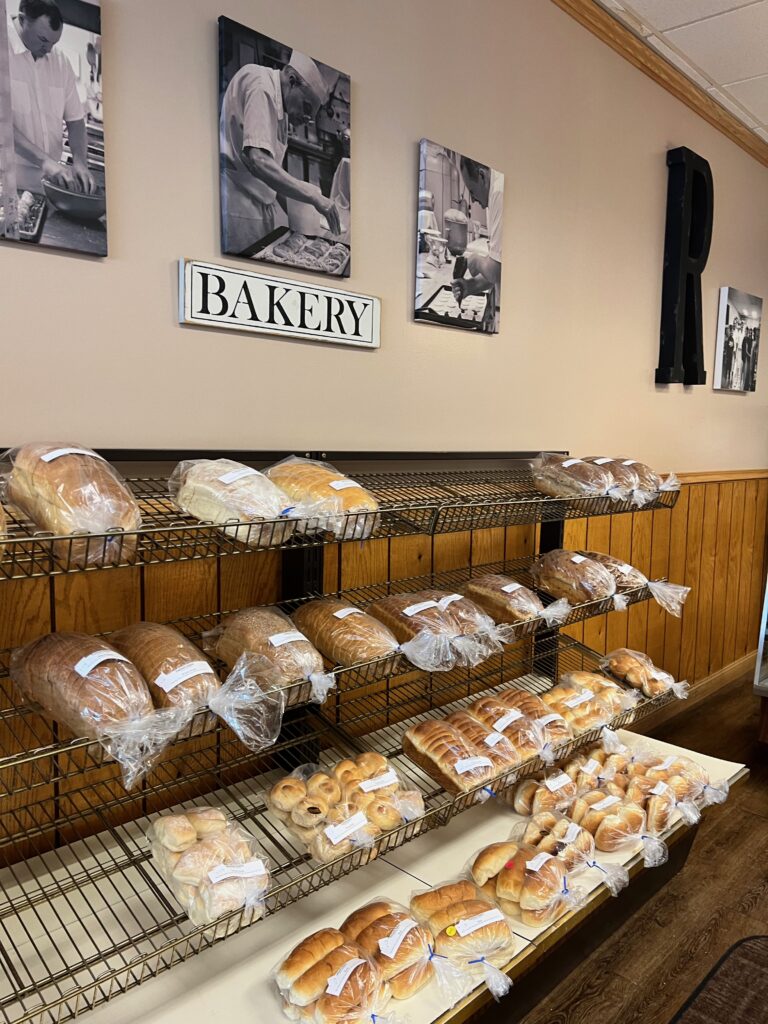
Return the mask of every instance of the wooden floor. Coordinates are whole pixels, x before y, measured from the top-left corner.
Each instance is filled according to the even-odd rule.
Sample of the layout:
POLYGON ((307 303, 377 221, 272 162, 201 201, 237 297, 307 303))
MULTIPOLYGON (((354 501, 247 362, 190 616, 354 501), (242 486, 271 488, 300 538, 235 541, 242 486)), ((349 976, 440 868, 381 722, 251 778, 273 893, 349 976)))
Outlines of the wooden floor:
MULTIPOLYGON (((748 682, 729 688, 654 733, 658 738, 716 756, 748 764, 752 777, 731 795, 726 805, 708 809, 685 869, 560 984, 542 1004, 524 1018, 524 1024, 667 1024, 704 976, 733 942, 751 935, 768 934, 768 747, 758 746, 758 703, 748 682)), ((504 1021, 503 1003, 483 1019, 489 1022, 504 1021)), ((760 1024, 733 1020, 727 1024, 760 1024)))

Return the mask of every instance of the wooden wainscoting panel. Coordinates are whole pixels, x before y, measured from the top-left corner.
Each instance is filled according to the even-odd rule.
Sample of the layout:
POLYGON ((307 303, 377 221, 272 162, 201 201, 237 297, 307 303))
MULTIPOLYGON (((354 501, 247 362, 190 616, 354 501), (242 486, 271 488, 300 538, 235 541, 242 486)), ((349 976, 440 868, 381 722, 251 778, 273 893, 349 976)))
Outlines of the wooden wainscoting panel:
MULTIPOLYGON (((632 521, 632 551, 630 563, 649 578, 651 570, 653 521, 652 514, 640 511, 633 514, 632 521)), ((643 602, 632 606, 627 611, 627 642, 629 649, 645 651, 647 647, 648 615, 648 602, 643 602)))
POLYGON ((768 480, 759 480, 756 503, 755 529, 751 573, 747 646, 748 651, 757 648, 762 610, 762 605, 766 584, 766 534, 768 515, 768 480))
MULTIPOLYGON (((757 507, 758 481, 750 480, 745 484, 744 515, 742 538, 742 566, 739 579, 738 602, 734 656, 735 661, 744 656, 749 648, 748 638, 749 630, 749 605, 751 593, 751 575, 754 555, 757 507)), ((764 529, 763 523, 758 529, 764 529)))
POLYGON ((699 596, 694 665, 692 676, 695 680, 709 675, 710 650, 712 639, 712 616, 713 594, 715 586, 715 567, 720 484, 716 483, 706 483, 705 488, 699 576, 698 586, 699 596))
POLYGON ((472 565, 477 566, 503 560, 505 553, 505 527, 500 527, 474 531, 472 535, 471 552, 472 565))
POLYGON ((211 558, 167 564, 145 566, 142 570, 144 574, 144 618, 149 621, 164 622, 195 615, 208 614, 218 609, 217 559, 211 558))
POLYGON ((723 658, 727 585, 729 565, 729 556, 731 545, 731 524, 734 482, 726 481, 719 484, 719 491, 716 532, 716 548, 714 562, 709 655, 709 673, 719 672, 723 665, 723 658))
POLYGON ((705 500, 705 484, 698 484, 690 486, 689 495, 688 526, 686 542, 686 574, 685 583, 692 588, 683 613, 679 678, 692 680, 695 667, 697 621, 700 596, 699 580, 705 500))
POLYGON ((507 560, 532 556, 538 548, 540 524, 527 525, 507 527, 505 531, 506 542, 505 547, 505 556, 507 560))
POLYGON ((725 600, 723 630, 723 665, 727 665, 735 660, 736 635, 738 615, 738 598, 740 587, 740 579, 743 557, 743 532, 746 483, 742 481, 732 482, 731 516, 729 532, 727 573, 724 581, 725 593, 725 600))
MULTIPOLYGON (((632 552, 633 513, 626 513, 611 517, 611 528, 609 554, 631 564, 632 552)), ((628 617, 626 612, 613 612, 608 615, 606 628, 607 640, 607 650, 610 651, 627 646, 628 636, 628 617)))
MULTIPOLYGON (((587 522, 587 550, 598 552, 608 552, 610 544, 611 519, 607 516, 592 517, 587 522)), ((583 642, 592 649, 602 653, 606 653, 607 633, 607 616, 603 615, 585 621, 584 625, 583 642)))
MULTIPOLYGON (((687 585, 686 578, 686 544, 690 487, 683 486, 678 501, 670 514, 669 579, 687 585)), ((660 665, 678 679, 681 657, 682 618, 670 618, 666 620, 665 629, 664 655, 660 665)), ((692 597, 689 593, 688 601, 692 597)))
POLYGON ((341 571, 340 566, 342 545, 338 544, 326 546, 325 550, 323 564, 323 592, 327 594, 337 592, 340 588, 340 581, 341 571))
POLYGON ((81 572, 52 578, 56 605, 56 630, 68 630, 92 633, 99 633, 116 630, 139 621, 141 617, 141 570, 137 568, 118 568, 100 572, 81 572))
POLYGON ((280 598, 281 576, 281 555, 279 551, 261 551, 230 557, 223 557, 220 562, 220 602, 222 611, 239 609, 259 605, 272 604, 280 598))
POLYGON ((435 536, 434 541, 434 572, 442 572, 465 567, 471 563, 472 531, 459 532, 435 536))
POLYGON ((46 578, 0 580, 0 648, 6 648, 20 646, 51 631, 53 627, 51 616, 51 581, 46 578))
POLYGON ((345 590, 387 581, 389 570, 389 539, 381 539, 358 542, 345 542, 341 547, 341 561, 340 588, 345 590))
MULTIPOLYGON (((672 582, 682 582, 671 579, 669 566, 670 556, 671 512, 664 510, 653 511, 650 579, 670 578, 672 582)), ((647 638, 645 651, 655 664, 661 666, 664 660, 665 636, 668 614, 663 608, 652 599, 648 604, 648 615, 647 638)))
POLYGON ((415 576, 428 575, 432 570, 432 537, 425 535, 418 536, 393 538, 390 543, 390 579, 402 579, 415 576))

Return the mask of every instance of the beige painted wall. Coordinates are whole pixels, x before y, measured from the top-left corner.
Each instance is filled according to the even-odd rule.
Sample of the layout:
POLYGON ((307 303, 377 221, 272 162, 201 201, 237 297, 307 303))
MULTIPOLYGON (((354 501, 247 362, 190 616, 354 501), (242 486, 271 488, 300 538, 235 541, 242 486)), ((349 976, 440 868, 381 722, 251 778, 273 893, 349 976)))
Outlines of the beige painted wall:
POLYGON ((5 353, 1 442, 53 436, 101 446, 496 450, 552 447, 631 454, 665 467, 691 470, 768 465, 768 350, 762 353, 758 393, 748 396, 713 393, 711 387, 655 389, 666 185, 665 151, 684 144, 710 159, 717 190, 714 241, 704 284, 706 365, 712 382, 718 286, 727 283, 768 298, 768 172, 546 0, 224 0, 104 0, 110 255, 104 262, 0 245, 5 353), (353 273, 348 287, 382 297, 382 348, 375 353, 177 326, 176 260, 182 256, 221 261, 218 237, 216 18, 223 13, 348 71, 353 81, 353 273), (485 337, 415 324, 412 315, 417 142, 423 135, 484 160, 507 174, 502 334, 485 337))

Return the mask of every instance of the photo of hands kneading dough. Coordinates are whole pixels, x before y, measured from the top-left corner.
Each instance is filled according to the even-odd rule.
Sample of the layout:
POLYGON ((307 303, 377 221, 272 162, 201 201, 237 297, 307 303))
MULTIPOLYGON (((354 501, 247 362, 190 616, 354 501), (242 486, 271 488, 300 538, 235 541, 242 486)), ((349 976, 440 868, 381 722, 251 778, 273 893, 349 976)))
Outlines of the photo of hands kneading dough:
POLYGON ((345 277, 349 275, 350 246, 350 77, 302 52, 223 17, 219 19, 220 43, 220 167, 222 251, 227 254, 345 277))
POLYGON ((487 333, 499 333, 504 175, 484 164, 424 139, 420 143, 415 319, 487 333))

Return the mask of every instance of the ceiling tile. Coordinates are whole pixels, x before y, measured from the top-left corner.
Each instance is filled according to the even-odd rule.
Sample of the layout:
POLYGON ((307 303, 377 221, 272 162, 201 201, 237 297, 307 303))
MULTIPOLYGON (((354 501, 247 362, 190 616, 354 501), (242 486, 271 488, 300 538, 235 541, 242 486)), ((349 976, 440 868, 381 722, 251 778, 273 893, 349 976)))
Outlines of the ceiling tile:
POLYGON ((708 91, 710 96, 736 116, 740 120, 750 128, 754 128, 758 124, 758 120, 745 111, 726 93, 717 89, 709 89, 708 91))
POLYGON ((756 0, 628 0, 626 5, 640 17, 646 19, 654 28, 662 31, 706 18, 752 4, 756 0))
POLYGON ((727 87, 727 93, 731 95, 750 111, 757 121, 761 123, 768 123, 768 75, 735 84, 727 87))
POLYGON ((702 88, 706 89, 711 87, 712 83, 703 76, 686 61, 673 49, 657 36, 650 36, 648 41, 659 53, 702 88))
POLYGON ((717 83, 732 82, 758 75, 768 74, 768 0, 667 32, 666 37, 709 77, 717 83))

